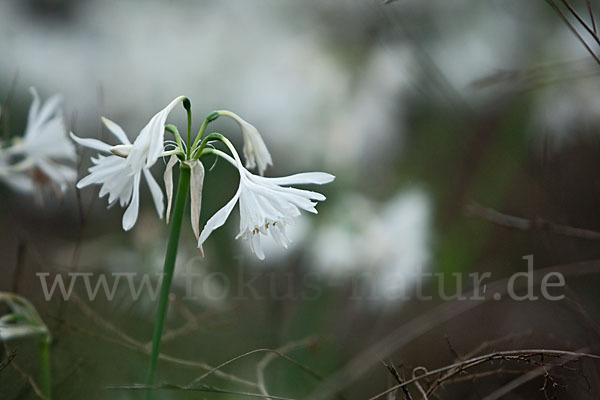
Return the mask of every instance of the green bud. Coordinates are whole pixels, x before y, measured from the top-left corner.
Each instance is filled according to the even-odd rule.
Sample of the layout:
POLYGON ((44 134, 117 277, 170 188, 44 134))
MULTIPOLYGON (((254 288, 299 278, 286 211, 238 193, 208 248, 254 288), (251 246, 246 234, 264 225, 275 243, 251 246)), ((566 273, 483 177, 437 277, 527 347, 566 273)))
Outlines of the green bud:
POLYGON ((220 116, 218 112, 217 111, 213 111, 213 112, 209 114, 206 118, 207 121, 210 122, 214 121, 215 120, 220 116))

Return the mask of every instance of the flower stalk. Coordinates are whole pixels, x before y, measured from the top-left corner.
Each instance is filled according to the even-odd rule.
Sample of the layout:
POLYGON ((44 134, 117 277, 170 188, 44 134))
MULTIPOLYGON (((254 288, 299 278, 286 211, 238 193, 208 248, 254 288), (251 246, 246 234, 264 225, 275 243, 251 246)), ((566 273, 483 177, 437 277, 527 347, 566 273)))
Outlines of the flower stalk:
MULTIPOLYGON (((175 204, 171 221, 171 227, 164 264, 163 275, 156 314, 152 343, 151 357, 147 374, 146 384, 151 385, 154 383, 160 350, 161 341, 168 304, 170 289, 173 277, 181 228, 190 182, 190 168, 186 165, 181 163, 179 182, 175 200, 175 204)), ((151 398, 151 392, 147 391, 147 399, 151 398)))
POLYGON ((51 338, 47 335, 43 335, 40 340, 40 388, 42 392, 46 399, 51 400, 51 371, 50 352, 51 338))

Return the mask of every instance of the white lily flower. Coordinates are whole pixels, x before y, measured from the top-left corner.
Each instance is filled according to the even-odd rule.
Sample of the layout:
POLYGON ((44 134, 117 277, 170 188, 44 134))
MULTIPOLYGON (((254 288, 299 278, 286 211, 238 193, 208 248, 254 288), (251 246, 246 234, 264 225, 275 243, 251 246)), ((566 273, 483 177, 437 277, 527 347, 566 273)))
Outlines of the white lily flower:
POLYGON ((149 122, 142 130, 134 142, 130 152, 127 157, 127 163, 135 170, 140 170, 144 167, 149 168, 163 155, 164 147, 164 133, 166 120, 169 114, 178 103, 182 102, 187 98, 184 96, 180 96, 176 98, 163 109, 153 116, 149 122))
POLYGON ((26 129, 23 138, 16 138, 12 145, 3 150, 0 159, 0 177, 18 191, 33 192, 40 184, 45 185, 55 183, 63 194, 76 179, 78 173, 72 164, 76 159, 76 153, 74 145, 69 141, 60 106, 62 98, 59 94, 50 98, 40 107, 40 97, 34 87, 29 89, 34 99, 30 107, 26 129), (18 158, 17 162, 10 161, 18 158))
POLYGON ((312 172, 295 174, 287 177, 271 178, 254 175, 242 166, 240 159, 234 148, 229 146, 236 160, 221 152, 217 153, 237 167, 240 175, 240 183, 238 189, 233 198, 207 221, 200 235, 198 247, 202 245, 212 232, 223 225, 239 200, 240 208, 240 231, 236 237, 250 241, 251 249, 261 261, 265 258, 261 243, 261 236, 270 234, 281 246, 287 247, 289 241, 285 233, 285 226, 290 223, 301 214, 299 208, 316 214, 316 201, 324 201, 326 197, 319 193, 286 186, 297 184, 316 184, 320 185, 332 182, 335 177, 330 174, 322 172, 312 172))
POLYGON ((245 166, 249 169, 257 168, 260 175, 263 175, 267 167, 272 164, 272 158, 259 132, 254 126, 243 119, 238 115, 232 112, 226 110, 222 110, 217 113, 223 116, 227 116, 235 120, 241 128, 244 141, 243 151, 246 162, 245 166))
POLYGON ((103 155, 91 159, 94 165, 87 170, 91 173, 79 181, 76 186, 80 189, 92 184, 102 184, 99 194, 99 198, 108 194, 109 207, 118 201, 122 208, 128 206, 123 216, 122 226, 125 231, 130 230, 136 223, 139 211, 140 186, 141 176, 143 174, 150 189, 159 218, 162 218, 164 208, 162 191, 147 167, 132 169, 124 155, 133 153, 133 146, 122 128, 111 120, 103 117, 102 121, 108 129, 121 143, 115 147, 96 139, 80 138, 71 133, 71 137, 80 145, 108 154, 107 156, 103 155))

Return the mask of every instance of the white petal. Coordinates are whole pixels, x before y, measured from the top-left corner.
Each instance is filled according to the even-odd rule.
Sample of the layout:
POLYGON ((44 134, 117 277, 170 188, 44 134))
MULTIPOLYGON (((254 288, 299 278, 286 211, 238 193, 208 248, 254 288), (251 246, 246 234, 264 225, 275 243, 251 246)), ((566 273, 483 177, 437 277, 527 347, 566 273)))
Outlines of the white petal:
POLYGON ((162 219, 164 208, 163 194, 160 187, 148 169, 143 169, 143 172, 150 190, 159 218, 162 219))
POLYGON ((122 144, 120 145, 116 145, 111 147, 110 150, 111 153, 121 157, 125 158, 130 154, 132 147, 132 145, 128 144, 122 144))
POLYGON ((40 104, 40 100, 39 96, 35 87, 30 87, 29 90, 32 96, 33 96, 33 100, 29 110, 28 116, 27 127, 35 126, 35 122, 39 111, 40 104))
POLYGON ((137 220, 138 216, 139 208, 139 192, 140 190, 139 185, 141 176, 140 172, 136 173, 134 178, 132 199, 130 204, 123 215, 122 224, 123 229, 126 231, 130 230, 135 224, 137 220))
POLYGON ((105 117, 101 117, 101 119, 104 124, 107 128, 121 143, 126 144, 131 144, 131 143, 128 137, 124 131, 119 125, 105 117))
POLYGON ((71 132, 70 135, 73 140, 80 145, 93 149, 105 152, 110 153, 111 146, 99 140, 90 138, 80 138, 75 135, 71 132))
POLYGON ((316 184, 321 185, 326 184, 332 182, 335 178, 335 176, 324 172, 308 172, 306 173, 300 173, 284 177, 270 178, 261 178, 278 185, 308 184, 316 184))
POLYGON ((217 229, 223 225, 229 216, 235 205, 237 201, 240 196, 241 190, 241 185, 240 187, 232 199, 222 208, 213 215, 206 223, 201 233, 199 238, 198 247, 200 247, 213 231, 217 229))
POLYGON ((256 255, 258 259, 263 260, 264 260, 265 256, 264 252, 262 248, 260 237, 261 233, 257 233, 252 235, 251 240, 251 247, 253 251, 256 255))
POLYGON ((230 111, 223 110, 218 112, 221 115, 228 116, 236 121, 239 125, 242 131, 244 142, 243 152, 246 160, 245 166, 251 169, 257 166, 260 174, 262 176, 268 165, 272 165, 272 158, 258 130, 251 124, 236 114, 230 111))
POLYGON ((168 224, 170 220, 170 213, 172 204, 173 190, 173 176, 172 171, 174 166, 178 160, 178 158, 176 155, 172 155, 167 163, 165 171, 163 176, 165 184, 165 189, 167 197, 167 204, 166 223, 168 224))
POLYGON ((62 95, 58 94, 53 95, 53 96, 46 100, 44 104, 41 108, 36 118, 37 122, 41 124, 45 122, 54 116, 54 115, 61 114, 60 105, 62 101, 62 95))
POLYGON ((203 164, 197 160, 184 162, 191 168, 190 194, 191 198, 191 221, 192 229, 198 241, 200 233, 199 228, 199 221, 200 217, 203 183, 205 172, 203 164))
POLYGON ((247 165, 250 165, 250 168, 254 168, 255 160, 258 167, 259 174, 263 175, 268 165, 272 165, 272 158, 258 130, 253 125, 243 120, 240 123, 242 128, 244 139, 244 146, 243 150, 247 160, 247 165))
POLYGON ((180 96, 176 98, 163 109, 153 116, 149 122, 141 131, 137 138, 135 139, 131 153, 128 158, 128 161, 134 170, 139 170, 144 166, 149 169, 162 154, 164 143, 164 127, 168 115, 176 105, 184 100, 185 96, 180 96))

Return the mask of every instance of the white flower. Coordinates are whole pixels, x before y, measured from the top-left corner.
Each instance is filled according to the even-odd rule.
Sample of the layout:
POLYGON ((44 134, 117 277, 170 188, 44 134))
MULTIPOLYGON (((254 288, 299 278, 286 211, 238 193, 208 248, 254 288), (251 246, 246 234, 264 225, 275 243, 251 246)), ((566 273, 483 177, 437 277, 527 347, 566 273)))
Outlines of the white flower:
POLYGON ((246 162, 245 167, 251 169, 257 167, 259 174, 263 175, 268 165, 272 165, 272 158, 258 130, 252 125, 234 113, 226 110, 218 111, 219 115, 227 116, 235 120, 241 126, 244 142, 243 151, 246 162))
POLYGON ((91 160, 95 165, 89 168, 90 175, 78 182, 77 187, 81 188, 93 184, 102 184, 99 196, 109 195, 108 202, 110 206, 118 200, 122 207, 129 205, 123 216, 122 225, 124 230, 129 230, 135 225, 139 211, 139 188, 142 172, 145 177, 151 192, 159 218, 162 218, 164 207, 162 190, 149 171, 159 157, 164 156, 164 132, 167 116, 177 104, 187 99, 183 96, 179 96, 151 118, 132 144, 121 127, 106 118, 101 118, 107 127, 122 143, 113 147, 96 139, 83 139, 71 134, 72 138, 80 144, 112 155, 99 157, 91 160))
POLYGON ((164 131, 166 120, 169 114, 177 104, 186 100, 186 96, 180 96, 176 98, 163 109, 156 114, 142 130, 134 142, 130 153, 127 158, 127 163, 135 170, 141 170, 143 167, 150 168, 164 152, 164 131))
POLYGON ((72 164, 76 158, 75 147, 68 139, 60 105, 62 98, 58 95, 51 97, 40 108, 40 99, 34 87, 30 88, 33 99, 29 112, 26 130, 23 138, 18 138, 14 140, 12 145, 0 151, 0 177, 17 190, 33 193, 40 184, 45 185, 55 183, 63 194, 78 175, 72 164))
POLYGON ((0 340, 4 341, 9 340, 32 336, 44 336, 49 337, 50 333, 48 329, 41 318, 33 305, 25 298, 9 292, 0 292, 0 303, 5 303, 10 309, 10 313, 0 316, 0 340))
POLYGON ((240 175, 240 182, 238 190, 232 199, 209 219, 201 232, 198 245, 199 248, 212 232, 223 225, 238 201, 240 205, 240 230, 235 239, 242 238, 250 241, 251 249, 261 261, 265 257, 261 243, 261 236, 270 234, 281 246, 287 247, 289 241, 285 233, 285 225, 293 222, 294 218, 300 215, 300 209, 317 214, 315 201, 324 201, 326 197, 319 193, 285 186, 296 184, 324 184, 332 182, 335 177, 330 174, 322 172, 301 173, 285 177, 275 178, 262 177, 251 173, 243 167, 234 148, 229 146, 235 157, 235 161, 225 153, 219 152, 219 154, 237 167, 240 175))
POLYGON ((107 156, 103 155, 91 159, 94 165, 87 170, 91 173, 79 181, 77 187, 82 188, 92 184, 101 184, 99 198, 108 194, 108 202, 110 206, 118 201, 122 208, 130 204, 123 215, 122 224, 124 231, 132 228, 137 220, 139 207, 139 189, 142 172, 144 174, 152 195, 158 215, 161 219, 164 208, 162 191, 148 169, 143 167, 135 171, 128 163, 128 159, 123 156, 131 153, 132 145, 127 136, 120 126, 106 118, 101 118, 105 125, 121 143, 120 145, 112 146, 96 139, 80 138, 71 133, 71 137, 80 145, 108 154, 107 156))

